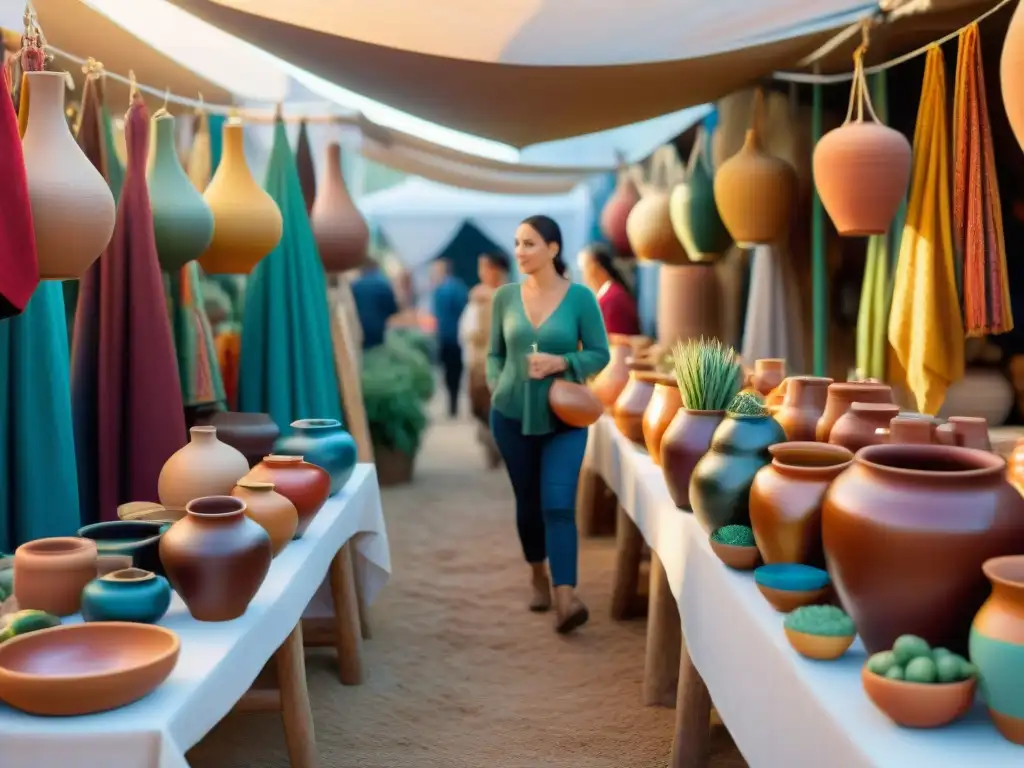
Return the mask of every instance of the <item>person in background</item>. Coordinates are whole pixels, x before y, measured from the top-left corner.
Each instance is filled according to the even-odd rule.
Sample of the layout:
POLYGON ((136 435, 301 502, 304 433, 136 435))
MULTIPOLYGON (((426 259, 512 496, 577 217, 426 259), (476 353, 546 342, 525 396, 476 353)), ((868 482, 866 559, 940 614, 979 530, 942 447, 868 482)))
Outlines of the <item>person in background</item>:
POLYGON ((579 253, 578 262, 584 283, 595 293, 603 316, 606 330, 608 334, 639 335, 641 331, 637 303, 616 266, 610 250, 601 243, 593 243, 579 253))
POLYGON ((435 261, 435 287, 433 295, 433 312, 437 325, 438 351, 449 399, 449 415, 454 418, 458 415, 458 401, 463 371, 463 359, 458 330, 460 318, 469 301, 469 292, 465 283, 452 273, 450 261, 442 258, 435 261))
POLYGON ((371 261, 364 267, 360 276, 352 282, 351 289, 363 333, 362 348, 365 350, 383 344, 388 319, 397 314, 399 309, 395 294, 389 281, 380 269, 377 263, 371 261))
POLYGON ((571 427, 557 419, 547 400, 553 379, 560 376, 581 384, 604 368, 610 360, 608 341, 598 304, 592 291, 567 279, 560 227, 547 216, 531 216, 518 226, 515 241, 515 255, 520 274, 526 275, 524 282, 504 285, 494 293, 487 378, 492 391, 491 429, 509 474, 516 502, 517 527, 524 555, 531 568, 533 595, 529 610, 545 611, 551 608, 553 587, 556 611, 555 631, 566 634, 585 623, 590 613, 576 594, 578 551, 575 505, 578 482, 589 430, 571 427))

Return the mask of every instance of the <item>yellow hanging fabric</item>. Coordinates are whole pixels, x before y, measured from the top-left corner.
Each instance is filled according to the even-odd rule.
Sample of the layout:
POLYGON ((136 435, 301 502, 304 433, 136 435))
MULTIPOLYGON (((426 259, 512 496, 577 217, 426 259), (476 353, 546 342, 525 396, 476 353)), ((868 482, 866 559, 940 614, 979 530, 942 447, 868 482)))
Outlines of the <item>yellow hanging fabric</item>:
POLYGON ((909 388, 921 413, 935 415, 942 405, 948 386, 964 376, 964 333, 956 285, 950 199, 949 145, 946 118, 945 65, 940 47, 934 46, 928 50, 913 144, 914 159, 906 223, 902 234, 887 336, 909 388))

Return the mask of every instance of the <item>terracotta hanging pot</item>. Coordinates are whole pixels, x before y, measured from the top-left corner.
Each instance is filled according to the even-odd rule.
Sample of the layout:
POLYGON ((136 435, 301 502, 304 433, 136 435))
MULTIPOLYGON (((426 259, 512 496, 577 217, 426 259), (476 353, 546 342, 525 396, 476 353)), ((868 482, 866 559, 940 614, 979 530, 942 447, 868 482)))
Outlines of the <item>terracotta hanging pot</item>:
POLYGON ((899 413, 899 406, 889 403, 875 403, 853 402, 848 412, 838 419, 830 432, 828 443, 842 446, 853 452, 857 451, 866 446, 884 443, 883 436, 876 431, 889 427, 890 423, 899 413))
POLYGON ((673 162, 678 163, 674 147, 662 147, 651 160, 652 168, 649 182, 640 187, 640 199, 632 208, 627 218, 626 229, 631 249, 638 259, 675 265, 688 264, 689 259, 672 226, 669 210, 669 177, 673 162))
POLYGON ((646 447, 654 465, 661 465, 661 446, 665 432, 683 404, 677 382, 673 374, 658 374, 652 396, 644 412, 642 423, 642 430, 646 447))
POLYGON ((715 261, 731 246, 732 239, 722 221, 714 199, 714 173, 711 163, 709 147, 710 136, 701 128, 698 132, 690 159, 686 180, 676 185, 671 192, 669 203, 669 214, 674 232, 691 260, 695 262, 715 261))
POLYGON ((114 199, 107 183, 78 146, 64 117, 66 74, 62 72, 37 71, 24 73, 30 95, 28 121, 23 140, 23 154, 35 236, 40 278, 46 280, 79 279, 107 247, 113 234, 116 216, 114 199))
POLYGON ((192 260, 200 257, 210 244, 213 236, 213 216, 203 197, 193 185, 181 164, 175 144, 175 118, 161 109, 152 117, 153 139, 147 173, 147 182, 153 218, 154 234, 159 262, 164 271, 175 272, 192 260))
POLYGON ((892 388, 888 385, 874 382, 836 382, 829 385, 825 409, 817 425, 815 439, 821 442, 828 442, 831 431, 837 420, 849 410, 853 402, 892 403, 893 397, 892 388))
POLYGON ((862 55, 857 51, 848 112, 844 124, 819 138, 813 153, 813 178, 823 206, 842 236, 866 236, 886 233, 906 193, 910 177, 912 153, 910 143, 903 134, 881 123, 872 106, 863 69, 862 55))
POLYGON ((172 455, 162 467, 158 480, 158 494, 161 505, 173 509, 182 509, 193 499, 205 496, 227 496, 239 480, 249 472, 249 463, 241 452, 217 439, 217 429, 212 426, 195 426, 190 429, 191 441, 172 455))
POLYGON ((219 165, 204 194, 204 198, 214 217, 214 234, 209 246, 200 258, 200 265, 207 274, 249 274, 260 260, 273 251, 281 240, 283 229, 283 219, 276 203, 256 182, 248 165, 244 149, 244 128, 239 120, 232 118, 224 123, 222 157, 219 165))
POLYGON ((600 230, 619 256, 624 258, 633 256, 627 232, 627 219, 632 209, 640 199, 640 194, 627 166, 620 158, 620 167, 615 189, 603 207, 600 217, 600 230))
MULTIPOLYGON (((828 388, 834 381, 826 377, 794 376, 786 379, 769 395, 769 399, 785 385, 782 401, 776 408, 773 414, 775 418, 783 428, 789 441, 815 441, 817 422, 821 417, 827 401, 828 388)), ((766 406, 772 413, 772 406, 766 402, 766 406)))
POLYGON ((1024 76, 1024 9, 1019 3, 1010 22, 1004 40, 1000 65, 1000 82, 1004 107, 1012 130, 1020 146, 1024 150, 1024 90, 1020 79, 1024 76))
POLYGON ((661 445, 661 467, 669 493, 677 507, 686 509, 690 507, 689 492, 690 480, 695 466, 708 450, 715 431, 725 417, 725 411, 703 411, 680 408, 663 435, 661 445))
POLYGON ((633 443, 644 448, 643 421, 644 413, 653 395, 655 384, 660 374, 653 371, 634 371, 630 373, 629 381, 614 405, 613 412, 614 421, 619 432, 633 443))
POLYGON ((736 243, 743 248, 751 248, 759 244, 774 244, 786 238, 797 196, 797 178, 795 170, 788 162, 767 153, 763 147, 759 132, 764 96, 759 89, 755 95, 753 121, 740 151, 720 165, 714 179, 714 197, 723 222, 736 243))
POLYGON ((310 220, 321 259, 327 272, 344 271, 361 267, 365 259, 370 236, 367 224, 353 202, 347 190, 342 172, 340 144, 333 142, 328 145, 324 172, 318 185, 316 197, 310 215, 310 220))

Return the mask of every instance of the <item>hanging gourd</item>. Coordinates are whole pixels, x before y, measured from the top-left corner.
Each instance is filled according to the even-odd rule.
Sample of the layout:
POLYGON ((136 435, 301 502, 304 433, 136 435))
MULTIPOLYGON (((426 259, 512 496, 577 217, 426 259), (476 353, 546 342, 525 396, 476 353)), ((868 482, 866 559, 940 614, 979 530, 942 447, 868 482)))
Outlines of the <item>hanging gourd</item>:
POLYGON ((711 134, 702 127, 698 131, 691 154, 685 180, 675 186, 670 196, 669 209, 673 230, 692 261, 697 262, 710 262, 715 260, 728 249, 733 240, 722 222, 714 198, 714 175, 711 163, 710 148, 711 134))
POLYGON ((761 136, 762 115, 764 107, 762 90, 755 91, 753 117, 741 150, 721 164, 714 178, 714 198, 722 220, 729 233, 740 247, 749 249, 759 244, 772 244, 784 239, 788 232, 797 196, 797 175, 788 162, 765 152, 761 136))
POLYGON ((863 56, 867 45, 862 45, 854 52, 854 73, 847 115, 843 125, 827 133, 819 139, 813 153, 813 177, 822 204, 841 236, 864 236, 884 234, 889 228, 907 191, 911 169, 911 148, 908 140, 899 132, 881 123, 872 105, 863 67, 863 56))
POLYGON ((616 187, 602 209, 600 217, 600 230, 619 257, 626 258, 632 256, 626 225, 629 214, 641 197, 623 156, 619 154, 619 167, 616 187))
POLYGON ((365 221, 353 202, 347 190, 341 168, 341 147, 336 141, 327 145, 325 170, 318 185, 316 197, 310 215, 310 219, 319 252, 325 271, 330 272, 344 271, 361 267, 364 262, 369 242, 369 230, 365 221))
POLYGON ((257 263, 276 248, 282 237, 283 221, 281 213, 273 199, 260 187, 253 177, 245 156, 243 126, 239 118, 233 116, 224 123, 222 158, 212 179, 203 196, 213 215, 214 229, 212 241, 199 260, 200 265, 207 274, 248 274, 257 263))
POLYGON ((669 210, 670 187, 673 175, 677 175, 676 168, 679 164, 675 149, 671 146, 663 146, 651 158, 651 169, 648 182, 640 185, 640 198, 627 216, 626 229, 631 249, 638 259, 676 265, 690 263, 687 254, 673 230, 669 210))
POLYGON ((1012 130, 1020 146, 1024 150, 1024 87, 1022 87, 1022 72, 1024 72, 1024 5, 1018 4, 1011 19, 1005 36, 1000 65, 1000 82, 1004 106, 1012 130))
POLYGON ((211 243, 214 229, 213 215, 202 196, 192 183, 181 164, 175 145, 175 118, 164 109, 156 111, 151 121, 154 138, 151 146, 147 175, 147 182, 153 218, 154 233, 159 263, 164 271, 175 272, 187 263, 203 254, 211 243))

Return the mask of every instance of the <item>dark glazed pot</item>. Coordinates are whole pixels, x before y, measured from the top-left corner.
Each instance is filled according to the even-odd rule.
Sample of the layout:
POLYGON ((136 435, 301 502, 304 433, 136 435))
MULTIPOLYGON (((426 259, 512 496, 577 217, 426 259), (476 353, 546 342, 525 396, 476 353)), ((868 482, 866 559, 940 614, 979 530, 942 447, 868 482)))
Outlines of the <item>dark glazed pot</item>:
POLYGON ((613 411, 613 415, 616 426, 620 433, 636 445, 646 448, 643 432, 643 421, 644 413, 653 395, 658 374, 653 371, 634 371, 630 373, 629 381, 616 401, 613 411))
POLYGON ((652 396, 644 413, 642 424, 642 430, 646 447, 655 465, 661 465, 661 445, 664 434, 682 404, 681 398, 677 382, 672 374, 659 374, 652 396))
POLYGON ((162 535, 169 527, 170 523, 153 521, 129 521, 120 520, 91 524, 78 530, 77 536, 95 541, 100 556, 131 556, 133 567, 163 575, 164 571, 159 554, 159 546, 162 535))
POLYGON ((771 461, 770 446, 785 441, 785 433, 772 416, 751 416, 727 413, 721 424, 714 433, 709 450, 697 463, 691 477, 689 489, 689 500, 693 512, 706 531, 710 533, 726 525, 750 525, 749 502, 750 490, 757 472, 771 461))
POLYGON ((816 439, 816 429, 818 421, 823 414, 828 394, 828 388, 833 382, 831 378, 807 376, 793 376, 787 378, 781 404, 774 410, 773 415, 783 428, 789 441, 812 441, 816 439))
POLYGON ((270 568, 272 557, 271 539, 264 529, 245 515, 246 505, 242 500, 228 496, 212 496, 192 500, 186 507, 186 517, 172 525, 162 538, 160 545, 160 555, 170 582, 196 620, 213 622, 230 621, 243 615, 262 584, 270 568))
POLYGON ((680 408, 664 433, 661 444, 661 465, 665 481, 674 503, 680 508, 690 508, 689 491, 690 480, 695 466, 708 450, 714 433, 725 417, 725 411, 703 411, 680 408))
POLYGON ((822 517, 823 542, 829 570, 843 607, 852 618, 869 653, 890 649, 898 635, 914 634, 939 647, 965 654, 971 621, 989 593, 982 565, 988 558, 1024 552, 1024 499, 1005 479, 1006 463, 1001 457, 983 451, 935 445, 879 445, 863 448, 855 457, 853 465, 834 481, 825 496, 822 517))
POLYGON ((758 471, 750 491, 750 519, 757 546, 765 563, 797 563, 823 568, 824 564, 821 527, 821 506, 830 483, 852 463, 853 453, 840 446, 809 441, 781 443, 769 447, 772 463, 758 471))
POLYGON ((828 442, 832 428, 838 419, 848 411, 853 402, 894 403, 891 386, 885 384, 873 382, 835 382, 828 387, 828 394, 825 409, 817 424, 815 439, 820 442, 828 442))
POLYGON ((171 600, 171 587, 166 579, 151 572, 136 567, 115 571, 94 580, 83 589, 81 612, 84 620, 88 622, 105 621, 124 621, 142 623, 156 623, 167 613, 171 600))
POLYGON ((275 450, 277 454, 302 456, 308 462, 321 467, 329 473, 331 479, 330 488, 331 495, 340 491, 351 476, 357 461, 357 447, 351 435, 343 429, 341 423, 334 419, 302 419, 291 423, 292 434, 281 438, 277 441, 275 450))
POLYGON ((199 417, 197 424, 213 426, 217 428, 217 437, 223 442, 233 447, 244 455, 251 468, 260 462, 264 456, 273 452, 274 445, 281 433, 277 425, 266 413, 248 413, 221 411, 199 417))
POLYGON ((885 403, 876 403, 854 402, 848 411, 836 421, 830 433, 828 443, 842 446, 855 453, 863 447, 885 443, 884 434, 878 434, 876 430, 888 428, 892 419, 898 416, 899 410, 897 405, 885 403))

